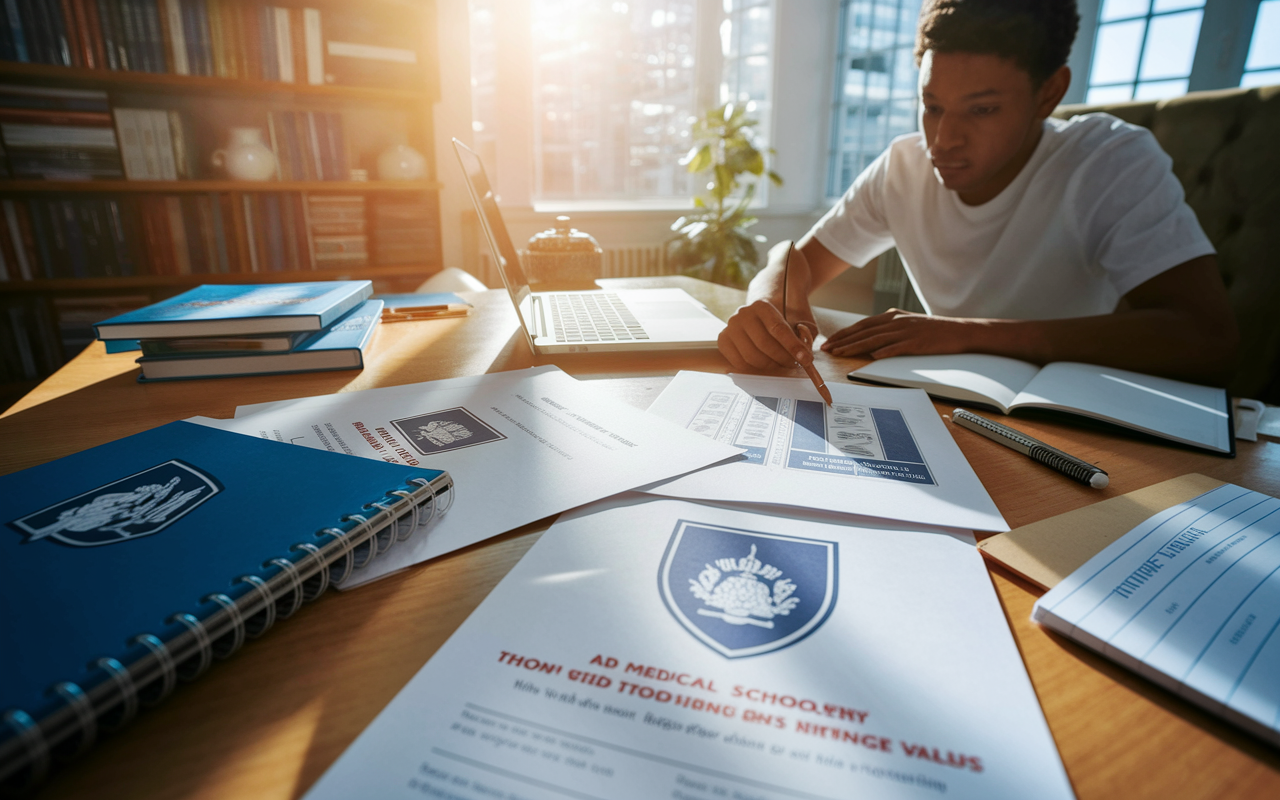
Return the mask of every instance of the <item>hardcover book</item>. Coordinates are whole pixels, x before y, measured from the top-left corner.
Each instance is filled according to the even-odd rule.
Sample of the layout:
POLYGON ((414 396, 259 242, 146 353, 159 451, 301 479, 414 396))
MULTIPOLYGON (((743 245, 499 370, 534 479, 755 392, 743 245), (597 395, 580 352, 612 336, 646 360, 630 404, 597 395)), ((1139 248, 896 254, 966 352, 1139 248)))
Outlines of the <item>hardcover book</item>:
POLYGON ((383 300, 368 300, 330 327, 311 336, 287 352, 230 352, 159 356, 145 355, 137 361, 142 368, 141 381, 334 370, 363 368, 365 355, 381 318, 383 300))
POLYGON ((178 421, 0 478, 0 605, 16 611, 0 618, 0 787, 21 788, 39 782, 56 757, 74 754, 172 692, 179 680, 193 680, 209 667, 348 576, 351 570, 433 523, 451 504, 452 482, 447 473, 297 447, 178 421))
POLYGON ((248 335, 322 330, 372 295, 372 282, 364 280, 261 285, 204 285, 142 309, 98 323, 95 327, 100 340, 144 339, 197 336, 248 335))

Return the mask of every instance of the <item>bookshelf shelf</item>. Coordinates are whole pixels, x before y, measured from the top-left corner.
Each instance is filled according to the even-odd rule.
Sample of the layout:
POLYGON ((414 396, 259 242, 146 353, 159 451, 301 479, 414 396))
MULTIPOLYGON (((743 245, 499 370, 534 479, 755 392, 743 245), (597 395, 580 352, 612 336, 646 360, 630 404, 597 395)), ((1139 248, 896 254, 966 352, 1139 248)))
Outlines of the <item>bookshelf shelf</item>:
POLYGON ((440 98, 435 0, 224 0, 218 3, 183 0, 8 0, 9 12, 32 24, 0 28, 0 54, 31 61, 0 60, 0 108, 6 111, 0 162, 0 176, 0 404, 55 371, 94 337, 90 323, 201 285, 370 279, 379 293, 411 291, 441 267, 439 193, 434 151, 434 103, 440 98), (284 181, 229 180, 211 157, 245 131, 261 131, 261 141, 275 152, 284 181), (377 175, 381 155, 406 144, 425 159, 419 180, 347 180, 351 174, 377 175), (107 180, 64 180, 97 176, 107 180))
POLYGON ((56 181, 34 180, 0 180, 0 194, 48 192, 61 193, 118 193, 123 192, 164 193, 251 192, 407 192, 438 191, 443 185, 433 181, 259 181, 208 180, 150 181, 56 181))
POLYGON ((19 80, 23 82, 75 88, 144 90, 157 93, 217 95, 279 98, 298 95, 314 98, 328 98, 341 101, 367 101, 389 103, 431 103, 436 99, 430 91, 391 88, 325 85, 142 72, 79 68, 5 61, 0 61, 0 80, 19 80))
POLYGON ((267 283, 278 282, 369 279, 428 277, 434 267, 426 263, 336 268, 296 271, 175 275, 141 275, 117 277, 97 277, 12 281, 1 284, 6 292, 56 293, 61 292, 79 293, 89 291, 106 291, 189 288, 203 284, 267 283))

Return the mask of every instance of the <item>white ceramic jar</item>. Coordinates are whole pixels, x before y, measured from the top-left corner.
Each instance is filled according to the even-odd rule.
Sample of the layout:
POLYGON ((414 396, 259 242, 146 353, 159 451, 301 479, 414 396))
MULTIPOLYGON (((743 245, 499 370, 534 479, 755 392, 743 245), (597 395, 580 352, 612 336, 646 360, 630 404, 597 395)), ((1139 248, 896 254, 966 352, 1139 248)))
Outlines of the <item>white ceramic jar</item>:
POLYGON ((256 128, 231 128, 228 147, 214 151, 212 158, 213 165, 218 168, 223 168, 232 179, 248 181, 264 181, 272 179, 276 175, 277 163, 274 153, 263 141, 263 130, 256 128))
POLYGON ((388 148, 379 155, 377 163, 378 177, 382 180, 417 180, 423 178, 426 173, 426 158, 413 148, 403 144, 398 144, 388 148))

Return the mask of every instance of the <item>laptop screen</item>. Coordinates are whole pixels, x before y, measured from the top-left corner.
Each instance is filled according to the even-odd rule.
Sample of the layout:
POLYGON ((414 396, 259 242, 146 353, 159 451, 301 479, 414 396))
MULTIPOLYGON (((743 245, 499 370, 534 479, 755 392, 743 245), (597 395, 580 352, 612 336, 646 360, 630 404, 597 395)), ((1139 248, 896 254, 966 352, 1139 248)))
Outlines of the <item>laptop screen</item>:
POLYGON ((511 240, 479 156, 455 138, 452 143, 464 172, 472 199, 501 276, 521 316, 521 321, 528 333, 534 330, 526 302, 531 293, 528 281, 521 267, 518 254, 511 240))

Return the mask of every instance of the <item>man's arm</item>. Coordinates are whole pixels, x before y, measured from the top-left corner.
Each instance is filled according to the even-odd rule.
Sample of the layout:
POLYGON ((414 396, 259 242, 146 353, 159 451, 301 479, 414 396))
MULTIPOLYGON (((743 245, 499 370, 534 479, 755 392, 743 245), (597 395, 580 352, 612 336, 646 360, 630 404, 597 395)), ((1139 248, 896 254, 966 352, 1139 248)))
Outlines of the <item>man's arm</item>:
POLYGON ((808 299, 810 293, 850 267, 813 238, 806 236, 792 252, 789 269, 784 270, 788 242, 773 246, 769 253, 766 267, 757 274, 748 287, 747 302, 729 320, 718 341, 720 351, 735 369, 740 371, 776 369, 813 362, 810 347, 800 340, 788 323, 809 322, 817 329, 808 299), (789 273, 790 284, 786 293, 787 319, 783 318, 783 276, 789 273))
POLYGON ((1032 321, 932 317, 895 310, 869 318, 832 335, 822 348, 836 356, 866 355, 876 358, 904 355, 977 352, 1001 355, 1042 364, 1058 361, 1085 362, 1202 383, 1224 385, 1234 372, 1238 333, 1215 257, 1211 255, 1193 259, 1157 275, 1126 294, 1121 308, 1112 314, 1072 319, 1032 321))

